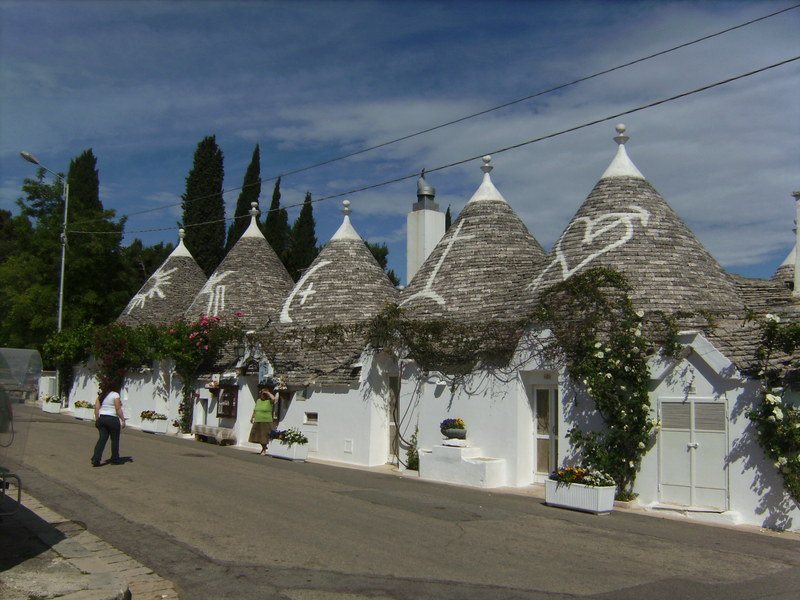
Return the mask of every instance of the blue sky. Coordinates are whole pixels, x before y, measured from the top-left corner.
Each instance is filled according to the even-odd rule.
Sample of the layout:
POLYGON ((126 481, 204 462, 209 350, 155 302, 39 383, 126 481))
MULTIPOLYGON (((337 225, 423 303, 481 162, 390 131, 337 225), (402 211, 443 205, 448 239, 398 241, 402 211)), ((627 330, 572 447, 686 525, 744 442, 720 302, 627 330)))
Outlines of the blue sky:
MULTIPOLYGON (((120 215, 159 209, 128 217, 127 240, 175 241, 181 196, 198 141, 213 133, 224 154, 229 217, 255 144, 261 145, 262 176, 266 179, 524 97, 792 6, 794 2, 513 2, 359 1, 296 2, 1 0, 0 5, 0 207, 14 211, 23 180, 36 170, 18 156, 25 149, 54 171, 66 171, 70 160, 89 147, 97 155, 103 204, 120 215)), ((618 120, 628 125, 628 155, 718 260, 731 272, 768 278, 791 250, 800 154, 800 60, 715 89, 494 156, 493 181, 544 248, 550 248, 615 155, 614 126, 618 120)), ((799 8, 730 33, 552 93, 332 164, 284 177, 282 205, 300 204, 307 191, 320 198, 464 160, 599 119, 798 56, 799 8)), ((353 224, 363 238, 390 246, 390 267, 405 278, 405 217, 416 197, 416 178, 350 195, 353 224)), ((457 214, 481 182, 480 160, 430 173, 440 206, 457 214)), ((342 222, 340 198, 315 204, 318 240, 325 243, 342 222)), ((273 182, 264 182, 261 207, 268 208, 273 182)))

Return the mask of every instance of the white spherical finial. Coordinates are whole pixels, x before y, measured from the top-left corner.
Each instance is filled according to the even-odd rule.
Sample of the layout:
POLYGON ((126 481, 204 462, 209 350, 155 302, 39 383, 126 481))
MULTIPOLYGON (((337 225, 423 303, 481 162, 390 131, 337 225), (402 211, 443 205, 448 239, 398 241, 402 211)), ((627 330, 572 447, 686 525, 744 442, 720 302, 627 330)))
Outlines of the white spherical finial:
POLYGON ((352 212, 350 208, 349 209, 350 205, 351 204, 349 200, 345 200, 342 202, 343 206, 343 214, 348 215, 352 212))
POLYGON ((186 233, 184 229, 182 228, 180 228, 178 234, 179 238, 182 242, 185 237, 186 237, 186 233))
POLYGON ((629 136, 627 136, 623 133, 626 131, 626 125, 620 123, 615 126, 618 135, 613 138, 618 144, 623 145, 629 140, 629 136))
POLYGON ((485 156, 481 158, 484 163, 481 167, 481 169, 484 173, 488 174, 489 173, 493 170, 493 166, 490 164, 492 159, 493 158, 489 155, 485 155, 485 156))
POLYGON ((257 202, 252 202, 250 203, 251 207, 249 213, 252 218, 256 217, 259 213, 258 206, 257 202))

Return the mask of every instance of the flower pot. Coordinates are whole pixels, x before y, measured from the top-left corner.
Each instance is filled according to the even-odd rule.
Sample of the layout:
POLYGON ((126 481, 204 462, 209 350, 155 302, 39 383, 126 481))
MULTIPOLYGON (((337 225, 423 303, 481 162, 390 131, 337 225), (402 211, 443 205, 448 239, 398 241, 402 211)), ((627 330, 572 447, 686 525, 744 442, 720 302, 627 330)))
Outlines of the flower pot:
POLYGON ((42 403, 42 408, 43 412, 52 413, 60 413, 61 409, 61 405, 59 401, 59 403, 48 402, 46 401, 42 403))
POLYGON ((306 461, 308 454, 308 444, 293 444, 290 446, 278 440, 273 440, 269 443, 268 450, 269 455, 278 458, 296 461, 306 461))
POLYGON ((592 513, 600 515, 607 514, 613 509, 616 486, 590 486, 583 484, 565 484, 549 479, 545 481, 546 501, 547 505, 592 513))
POLYGON ((466 429, 440 429, 443 436, 449 439, 466 439, 466 429))
POLYGON ((75 418, 86 420, 94 421, 95 417, 94 408, 75 407, 73 413, 75 418))
POLYGON ((147 432, 151 433, 166 434, 167 428, 167 420, 161 419, 156 420, 142 420, 141 426, 141 430, 147 432))

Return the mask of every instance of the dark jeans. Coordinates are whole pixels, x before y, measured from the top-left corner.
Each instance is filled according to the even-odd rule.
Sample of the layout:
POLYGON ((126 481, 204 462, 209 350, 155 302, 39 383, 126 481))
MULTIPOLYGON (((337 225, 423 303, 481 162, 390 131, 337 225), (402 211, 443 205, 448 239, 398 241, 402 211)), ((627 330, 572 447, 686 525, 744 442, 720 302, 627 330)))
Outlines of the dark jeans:
POLYGON ((110 435, 111 438, 111 462, 119 461, 119 444, 121 428, 120 421, 116 416, 100 415, 96 421, 95 425, 99 432, 99 438, 95 446, 94 453, 92 459, 92 463, 101 463, 103 452, 110 435))

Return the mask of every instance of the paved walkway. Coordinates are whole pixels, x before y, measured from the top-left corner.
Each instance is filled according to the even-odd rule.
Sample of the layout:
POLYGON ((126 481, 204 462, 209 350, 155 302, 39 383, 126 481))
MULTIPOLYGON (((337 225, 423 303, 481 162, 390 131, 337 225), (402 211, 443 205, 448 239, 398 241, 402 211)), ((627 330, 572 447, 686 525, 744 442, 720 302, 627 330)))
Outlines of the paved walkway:
MULTIPOLYGON (((23 491, 21 510, 10 516, 4 516, 0 522, 0 598, 7 600, 47 600, 53 598, 64 600, 150 600, 175 599, 179 597, 172 583, 162 578, 143 565, 87 531, 81 522, 67 520, 23 491)), ((8 511, 16 504, 6 497, 0 505, 0 511, 8 511)), ((12 488, 7 491, 11 498, 16 498, 16 490, 12 488)))

